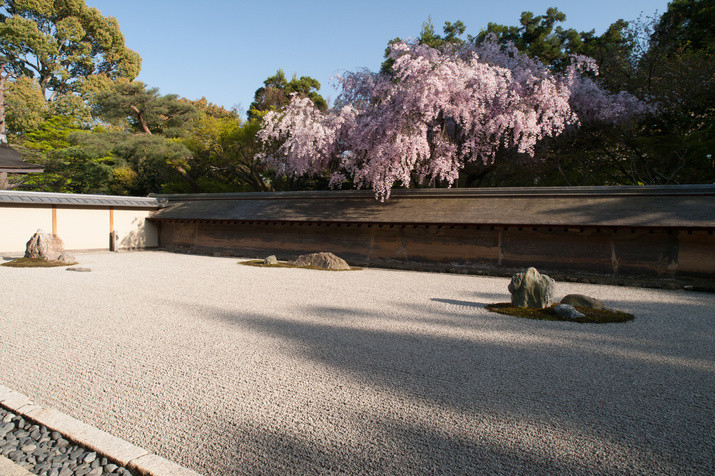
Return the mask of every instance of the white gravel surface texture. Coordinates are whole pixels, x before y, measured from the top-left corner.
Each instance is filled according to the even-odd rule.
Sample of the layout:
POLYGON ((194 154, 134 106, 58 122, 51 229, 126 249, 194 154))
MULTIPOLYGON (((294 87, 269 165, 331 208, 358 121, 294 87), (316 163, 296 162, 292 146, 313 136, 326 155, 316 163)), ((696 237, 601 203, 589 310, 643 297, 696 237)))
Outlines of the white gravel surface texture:
POLYGON ((629 323, 600 325, 528 320, 493 314, 483 308, 488 303, 508 301, 508 279, 372 269, 345 272, 241 267, 237 259, 152 252, 78 254, 80 266, 93 268, 91 273, 71 273, 62 268, 36 269, 0 268, 0 383, 83 421, 207 475, 355 473, 401 474, 715 474, 714 295, 558 282, 557 297, 581 292, 638 317, 629 323))

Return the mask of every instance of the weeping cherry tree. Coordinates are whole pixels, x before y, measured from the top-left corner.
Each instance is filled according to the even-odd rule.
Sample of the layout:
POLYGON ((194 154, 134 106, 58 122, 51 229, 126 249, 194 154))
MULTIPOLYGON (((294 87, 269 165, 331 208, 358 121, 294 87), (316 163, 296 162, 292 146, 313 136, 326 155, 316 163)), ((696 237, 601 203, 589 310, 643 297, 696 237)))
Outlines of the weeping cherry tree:
POLYGON ((451 187, 466 163, 473 161, 492 162, 499 148, 512 148, 533 158, 535 145, 544 138, 554 136, 585 121, 620 122, 652 110, 628 93, 610 94, 591 79, 597 72, 595 61, 576 55, 563 73, 555 73, 538 61, 522 54, 512 44, 502 45, 490 38, 478 46, 469 44, 440 50, 418 43, 398 42, 391 44, 389 58, 393 61, 391 74, 362 71, 346 74, 338 78, 342 90, 335 107, 323 112, 308 99, 294 96, 286 109, 266 114, 259 136, 265 147, 263 160, 280 174, 303 176, 331 173, 331 186, 339 186, 349 177, 358 188, 371 187, 379 200, 387 199, 393 186, 441 182, 451 187))

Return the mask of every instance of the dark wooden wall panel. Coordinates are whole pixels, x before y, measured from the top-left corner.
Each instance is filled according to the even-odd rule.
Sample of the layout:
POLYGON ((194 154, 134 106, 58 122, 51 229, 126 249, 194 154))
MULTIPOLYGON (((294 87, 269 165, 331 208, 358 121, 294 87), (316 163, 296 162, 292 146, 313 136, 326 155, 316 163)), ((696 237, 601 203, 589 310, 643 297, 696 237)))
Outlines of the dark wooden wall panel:
POLYGON ((715 236, 712 232, 704 231, 696 231, 689 233, 686 231, 678 232, 678 272, 686 273, 697 276, 713 276, 715 273, 715 236))
POLYGON ((673 274, 678 270, 678 244, 677 233, 665 231, 658 231, 651 233, 646 230, 619 230, 613 237, 615 253, 618 267, 617 272, 621 274, 654 274, 658 275, 673 274))
POLYGON ((667 276, 684 275, 711 277, 715 275, 715 241, 712 233, 662 230, 587 228, 437 226, 300 223, 180 221, 161 221, 160 226, 160 245, 167 248, 198 252, 212 252, 249 257, 264 257, 273 253, 280 259, 290 259, 302 254, 321 251, 331 251, 354 265, 398 265, 405 268, 424 269, 503 267, 508 268, 536 267, 540 269, 628 276, 633 275, 667 276))
POLYGON ((506 229, 503 234, 502 247, 502 264, 511 267, 520 267, 527 263, 536 267, 570 269, 581 271, 604 273, 613 272, 612 253, 609 232, 599 232, 594 229, 565 229, 557 228, 553 229, 543 228, 532 229, 515 227, 506 229))

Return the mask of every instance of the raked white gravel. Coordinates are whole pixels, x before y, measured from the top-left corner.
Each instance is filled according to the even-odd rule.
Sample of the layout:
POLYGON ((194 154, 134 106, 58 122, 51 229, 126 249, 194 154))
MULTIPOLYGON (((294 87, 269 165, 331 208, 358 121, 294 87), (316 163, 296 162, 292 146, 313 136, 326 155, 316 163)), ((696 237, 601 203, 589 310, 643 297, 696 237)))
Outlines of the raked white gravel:
POLYGON ((0 384, 203 474, 428 473, 715 474, 715 354, 715 295, 708 294, 564 283, 557 283, 557 298, 569 293, 590 294, 612 307, 635 314, 636 320, 623 324, 595 325, 527 320, 489 313, 484 305, 509 299, 508 279, 373 269, 345 272, 259 268, 237 265, 238 259, 153 252, 78 254, 80 266, 93 268, 91 273, 69 273, 64 268, 24 269, 0 267, 0 384))

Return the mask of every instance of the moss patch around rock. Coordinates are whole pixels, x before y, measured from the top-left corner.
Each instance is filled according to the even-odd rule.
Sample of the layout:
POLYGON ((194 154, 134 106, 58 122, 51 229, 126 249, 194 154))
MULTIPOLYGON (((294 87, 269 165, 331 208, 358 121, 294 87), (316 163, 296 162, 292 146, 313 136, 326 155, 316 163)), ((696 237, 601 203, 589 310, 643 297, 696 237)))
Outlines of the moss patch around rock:
POLYGON ((311 269, 325 271, 355 271, 360 270, 363 268, 352 267, 348 270, 339 270, 327 269, 314 266, 301 266, 295 265, 285 262, 279 262, 275 264, 264 264, 264 260, 250 260, 248 261, 242 261, 237 263, 239 264, 249 266, 259 267, 266 268, 290 268, 311 269))
POLYGON ((490 311, 502 314, 530 319, 560 321, 587 323, 596 323, 601 324, 605 323, 624 322, 634 319, 634 315, 618 311, 604 310, 600 310, 578 306, 574 307, 586 316, 574 319, 567 319, 560 316, 556 313, 553 306, 547 308, 541 309, 514 306, 510 303, 497 303, 485 306, 490 311))
POLYGON ((26 258, 22 257, 2 264, 0 266, 13 267, 31 268, 46 267, 63 267, 72 266, 78 264, 75 262, 67 262, 55 260, 53 261, 48 261, 36 258, 26 258))

